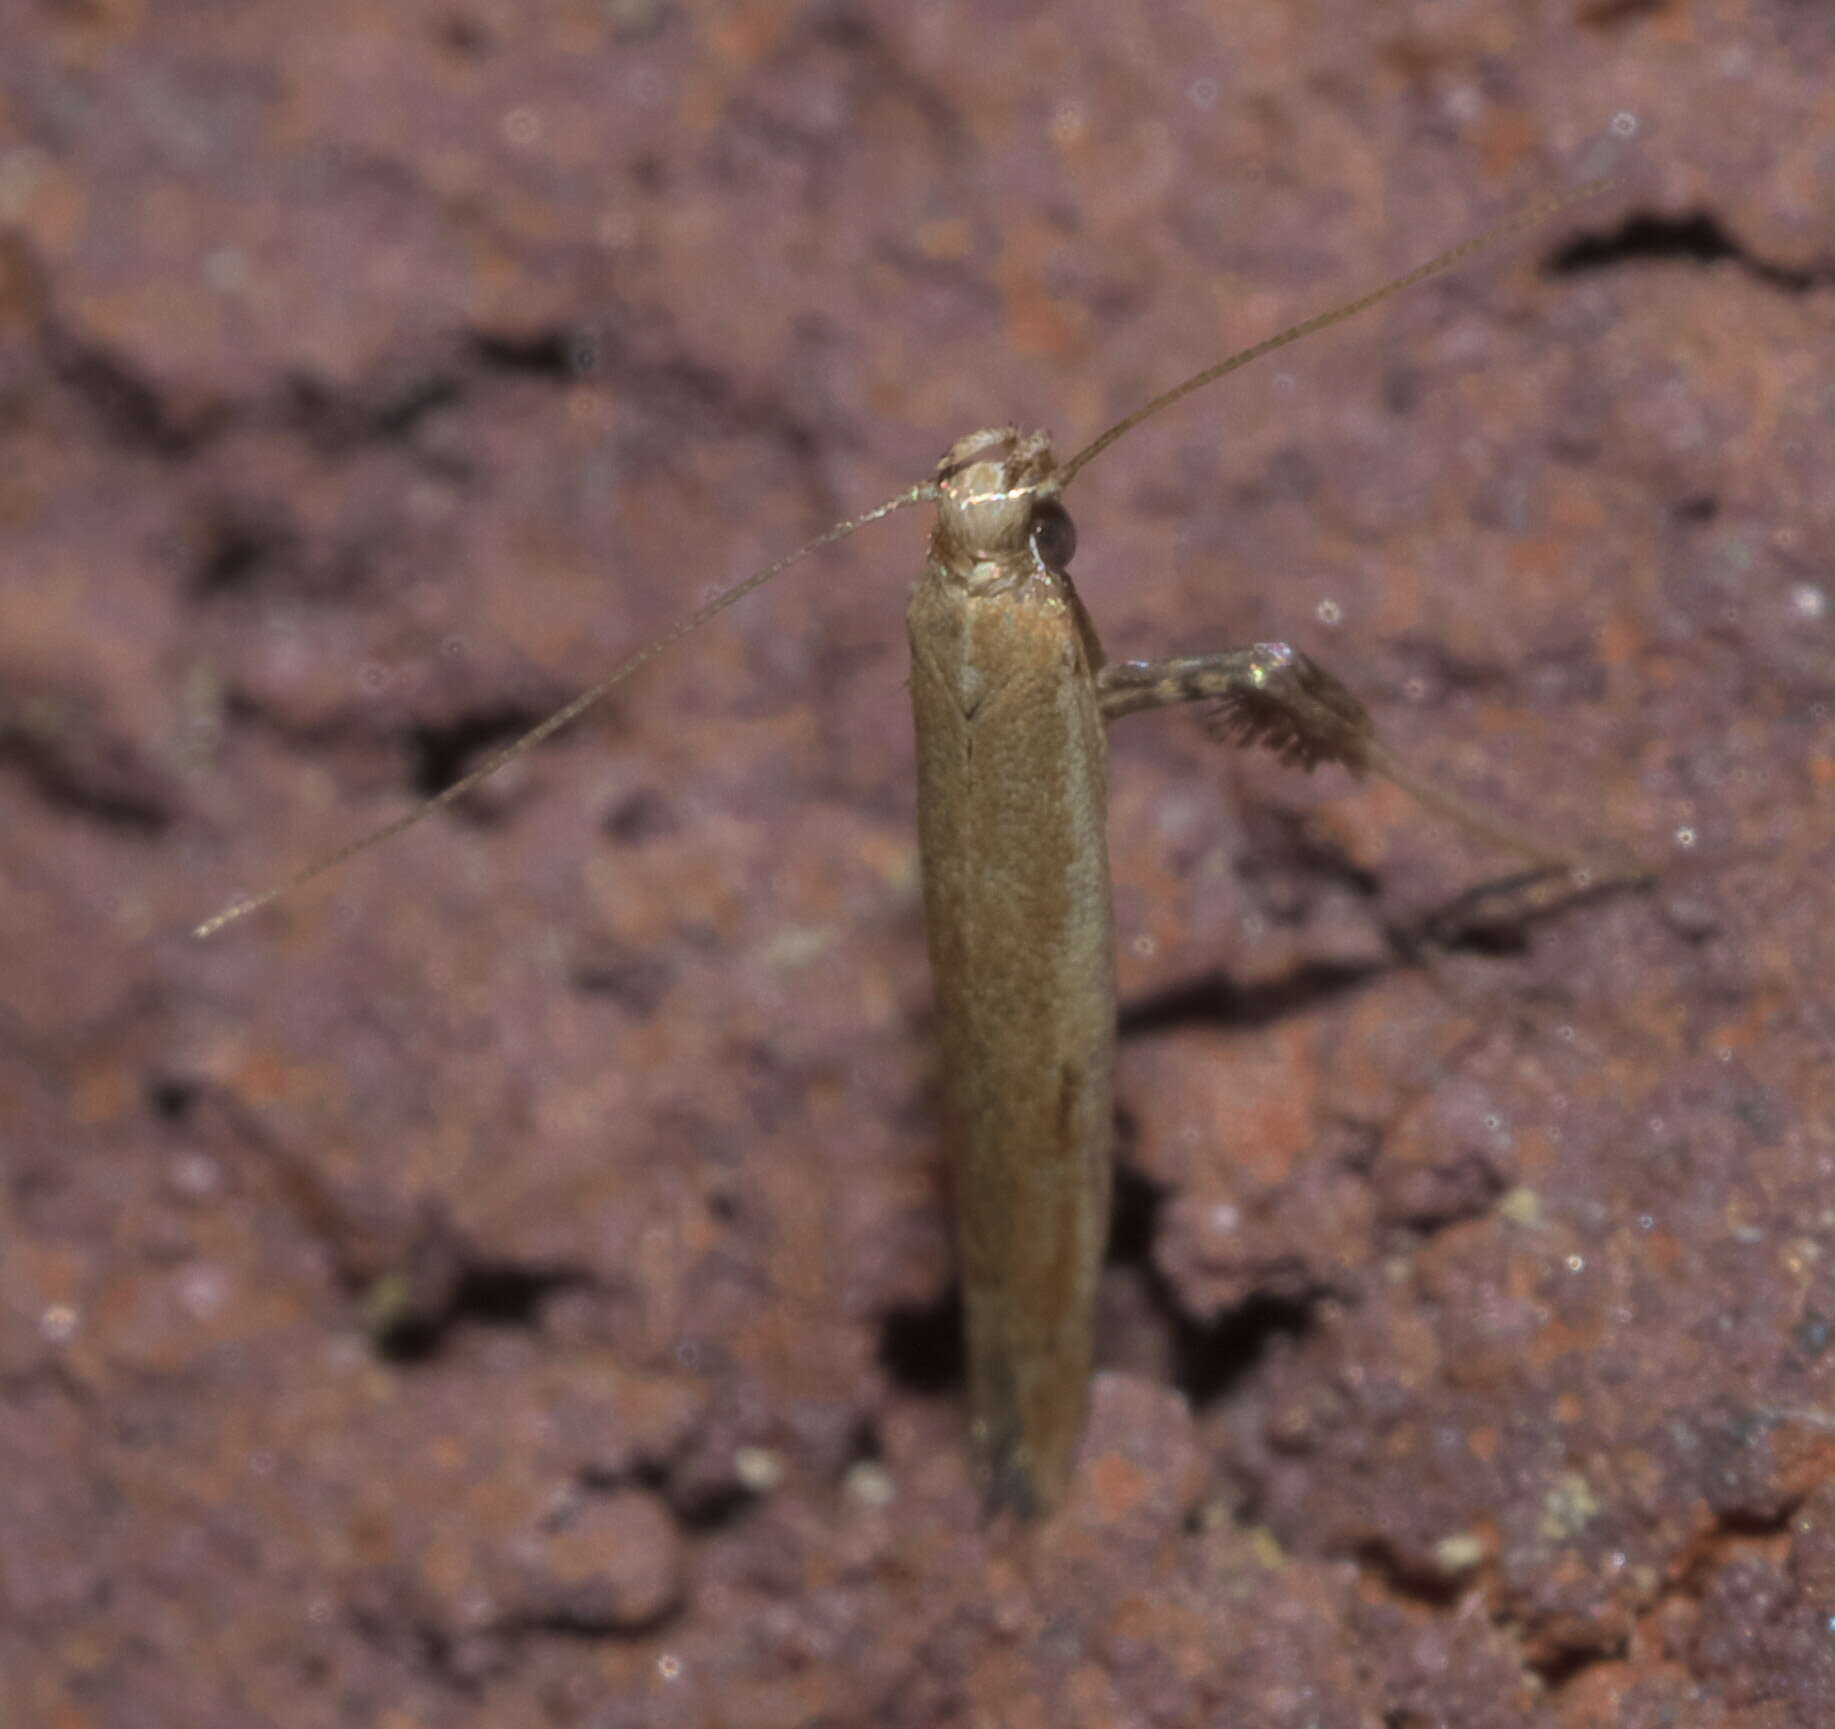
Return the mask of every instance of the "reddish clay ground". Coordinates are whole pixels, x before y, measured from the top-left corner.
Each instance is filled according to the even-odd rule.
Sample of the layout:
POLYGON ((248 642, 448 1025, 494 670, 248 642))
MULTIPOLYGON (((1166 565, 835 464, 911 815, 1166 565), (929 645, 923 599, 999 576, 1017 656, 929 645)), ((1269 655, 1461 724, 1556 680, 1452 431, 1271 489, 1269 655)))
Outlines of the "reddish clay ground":
POLYGON ((0 1721, 26 1729, 895 1725, 1803 1729, 1835 1722, 1835 819, 1835 249, 1835 20, 1809 4, 1315 5, 772 4, 0 2, 0 1721), (1113 827, 1124 982, 1120 1204, 1087 1466, 1063 1515, 1024 1541, 981 1528, 967 1468, 915 865, 899 615, 924 528, 900 518, 781 581, 472 802, 207 947, 185 924, 406 805, 599 672, 709 589, 919 477, 957 433, 1011 416, 1079 440, 1204 359, 1366 287, 1544 190, 1617 169, 1629 182, 1517 247, 1249 372, 1119 446, 1079 483, 1080 580, 1113 654, 1141 656, 1285 636, 1336 667, 1421 765, 1554 831, 1625 840, 1663 863, 1660 882, 1516 919, 1456 898, 1509 868, 1388 791, 1229 756, 1178 715, 1117 730, 1113 827))

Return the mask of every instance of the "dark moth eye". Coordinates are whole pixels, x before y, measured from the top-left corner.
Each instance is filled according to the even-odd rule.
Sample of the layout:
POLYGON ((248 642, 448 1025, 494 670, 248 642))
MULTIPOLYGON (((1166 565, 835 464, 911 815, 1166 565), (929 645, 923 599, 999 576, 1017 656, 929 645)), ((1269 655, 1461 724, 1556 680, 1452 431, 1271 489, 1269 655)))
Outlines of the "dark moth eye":
POLYGON ((1062 505, 1054 501, 1046 501, 1037 507, 1032 515, 1031 542, 1035 555, 1046 568, 1055 571, 1064 571, 1076 553, 1077 535, 1072 520, 1062 505))

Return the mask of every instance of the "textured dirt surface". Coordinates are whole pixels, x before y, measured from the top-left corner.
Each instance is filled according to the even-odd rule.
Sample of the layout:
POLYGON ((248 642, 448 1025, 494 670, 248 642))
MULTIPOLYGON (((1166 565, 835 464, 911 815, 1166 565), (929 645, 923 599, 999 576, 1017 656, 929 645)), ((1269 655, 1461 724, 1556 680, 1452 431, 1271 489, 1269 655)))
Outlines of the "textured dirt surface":
POLYGON ((36 1729, 894 1724, 1805 1729, 1835 1720, 1835 890, 1835 384, 1835 23, 1807 4, 810 6, 637 0, 294 5, 0 0, 0 1624, 0 1720, 36 1729), (1620 169, 1628 184, 1508 252, 1252 370, 1118 446, 1078 482, 1079 580, 1114 655, 1140 656, 1288 637, 1337 669, 1417 764, 1556 833, 1612 836, 1662 862, 1660 883, 1515 920, 1459 896, 1509 867, 1388 791, 1229 756, 1176 714, 1117 728, 1113 833, 1123 951, 1122 1181, 1093 1426, 1071 1504, 1026 1539, 981 1528, 968 1475, 914 853, 900 614, 925 531, 914 515, 877 527, 747 603, 479 798, 206 947, 184 926, 424 794, 720 583, 916 480, 957 433, 1011 417, 1076 442, 1205 359, 1369 286, 1548 188, 1620 169))

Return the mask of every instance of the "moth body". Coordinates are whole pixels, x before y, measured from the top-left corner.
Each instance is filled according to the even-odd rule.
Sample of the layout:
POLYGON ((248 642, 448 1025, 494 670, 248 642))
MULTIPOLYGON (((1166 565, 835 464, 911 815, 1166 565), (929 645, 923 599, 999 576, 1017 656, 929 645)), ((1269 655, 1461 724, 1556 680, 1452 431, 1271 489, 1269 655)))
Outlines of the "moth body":
POLYGON ((1028 1513, 1051 1505, 1069 1479, 1083 1423, 1095 1296, 1108 1225, 1115 1028, 1114 941, 1106 842, 1106 738, 1095 687, 1102 651, 1063 565, 1074 537, 1057 497, 1049 438, 1007 428, 976 433, 954 445, 937 471, 938 517, 926 569, 909 611, 925 906, 936 996, 966 1332, 973 1434, 992 1504, 1028 1513))

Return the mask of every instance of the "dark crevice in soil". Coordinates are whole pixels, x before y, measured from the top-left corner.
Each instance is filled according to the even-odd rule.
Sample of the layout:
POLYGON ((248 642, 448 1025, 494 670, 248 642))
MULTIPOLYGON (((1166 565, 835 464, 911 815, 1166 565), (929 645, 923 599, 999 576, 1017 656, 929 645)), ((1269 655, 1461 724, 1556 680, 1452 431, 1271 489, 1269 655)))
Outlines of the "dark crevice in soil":
POLYGON ((649 1479, 641 1471, 637 1479, 661 1494, 679 1526, 689 1535, 703 1536, 733 1527, 757 1504, 760 1497, 757 1491, 735 1480, 691 1484, 677 1481, 671 1472, 664 1470, 649 1479))
POLYGON ((610 999, 636 1022, 648 1021, 659 1011, 674 982, 674 969, 664 960, 606 940, 588 940, 570 968, 569 983, 580 994, 610 999))
MULTIPOLYGON (((1171 1341, 1175 1383, 1199 1411, 1223 1398, 1257 1367, 1275 1340, 1302 1336, 1310 1329, 1321 1291, 1293 1295, 1261 1293, 1207 1321, 1192 1317, 1153 1260, 1152 1252, 1165 1190, 1125 1162, 1117 1168, 1107 1264, 1137 1269, 1171 1341)), ((928 1396, 944 1395, 962 1386, 966 1380, 961 1293, 953 1286, 931 1304, 893 1309, 882 1320, 879 1360, 893 1381, 904 1390, 928 1396)))
POLYGON ((220 508, 209 522, 186 584, 190 597, 203 602, 252 588, 265 570, 296 547, 296 535, 279 520, 279 513, 231 503, 220 508))
POLYGON ((484 1681, 504 1666, 504 1642, 490 1631, 457 1637, 445 1627, 435 1612, 417 1600, 414 1585, 403 1581, 398 1593, 406 1602, 384 1601, 380 1582, 375 1588, 378 1600, 358 1603, 348 1610, 348 1622, 356 1636, 381 1655, 407 1665, 437 1685, 463 1697, 475 1697, 484 1681))
MULTIPOLYGON (((415 800, 426 800, 442 794, 467 771, 479 767, 487 755, 543 720, 562 698, 523 701, 505 697, 457 711, 440 720, 416 721, 394 706, 369 708, 356 703, 307 720, 298 719, 241 686, 232 684, 222 694, 222 717, 226 728, 256 732, 301 755, 321 757, 350 752, 352 783, 374 793, 379 773, 398 774, 415 800), (376 768, 378 754, 393 751, 393 766, 385 772, 376 768)), ((502 798, 493 804, 481 790, 478 797, 460 801, 453 810, 463 818, 486 823, 502 812, 502 798)))
MULTIPOLYGON (((1228 1032, 1252 1033, 1313 1009, 1415 965, 1431 953, 1507 957, 1526 953, 1533 927, 1581 906, 1643 883, 1620 878, 1575 886, 1563 871, 1538 868, 1480 882, 1406 923, 1383 926, 1393 955, 1387 960, 1355 963, 1306 962, 1282 978, 1240 986, 1220 969, 1203 972, 1122 1006, 1118 1019, 1121 1038, 1141 1037, 1176 1028, 1208 1026, 1228 1032)), ((1360 893, 1373 896, 1376 889, 1343 877, 1360 893)))
POLYGON ((45 805, 93 820, 121 832, 148 839, 162 835, 175 820, 175 807, 162 791, 154 774, 140 761, 130 745, 101 731, 95 722, 54 713, 35 719, 0 712, 0 766, 10 765, 20 771, 45 805))
POLYGON ((1483 695, 1514 688, 1520 681, 1524 670, 1519 662, 1506 663, 1460 656, 1445 645, 1417 632, 1399 634, 1391 649, 1398 676, 1404 680, 1418 680, 1412 706, 1437 709, 1454 696, 1483 695))
POLYGON ((1717 1516, 1713 1529, 1707 1541, 1741 1542, 1777 1538, 1788 1533, 1800 1502, 1800 1497, 1791 1497, 1781 1504, 1775 1512, 1763 1514, 1740 1510, 1726 1511, 1717 1516))
POLYGON ((1605 30, 1626 26, 1638 20, 1660 15, 1669 9, 1669 0, 1591 0, 1577 13, 1577 20, 1584 26, 1605 30))
POLYGON ((1673 1582, 1665 1594, 1700 1597, 1716 1574, 1743 1557, 1786 1539, 1802 1500, 1792 1496, 1774 1512, 1760 1513, 1736 1510, 1719 1512, 1712 1525, 1695 1539, 1672 1567, 1673 1582))
POLYGON ((253 1154, 251 1167, 273 1185, 279 1202, 324 1253, 339 1291, 356 1307, 372 1347, 383 1360, 405 1367, 429 1362, 442 1352, 454 1333, 467 1327, 539 1329, 549 1298, 594 1284, 590 1270, 569 1264, 523 1262, 482 1252, 459 1231, 436 1198, 404 1203, 344 1191, 313 1160, 276 1137, 262 1116, 231 1091, 190 1077, 155 1071, 142 1085, 151 1110, 169 1124, 210 1137, 213 1116, 227 1143, 253 1154))
POLYGON ((521 1613, 505 1618, 491 1630, 496 1637, 507 1640, 529 1637, 546 1637, 580 1643, 603 1641, 636 1642, 654 1633, 680 1613, 680 1605, 671 1601, 646 1617, 637 1618, 621 1613, 595 1613, 588 1609, 555 1609, 521 1613))
POLYGON ((1151 1254, 1158 1223, 1158 1214, 1164 1199, 1164 1189, 1125 1161, 1116 1169, 1110 1233, 1106 1253, 1107 1264, 1152 1269, 1151 1254))
POLYGON ((434 39, 457 57, 468 60, 482 58, 495 47, 495 36, 487 24, 465 13, 454 13, 439 22, 434 29, 434 39))
POLYGON ((582 1472, 579 1483, 586 1492, 604 1494, 628 1486, 642 1487, 662 1499, 683 1533, 701 1537, 737 1525, 758 1505, 765 1492, 741 1478, 733 1462, 735 1432, 728 1412, 704 1416, 699 1428, 665 1455, 647 1453, 619 1469, 582 1472))
POLYGON ((680 352, 647 359, 634 352, 632 344, 580 327, 556 325, 524 331, 472 330, 469 339, 472 353, 487 370, 521 375, 563 386, 603 373, 616 379, 622 391, 642 391, 657 407, 705 417, 722 433, 780 429, 790 417, 780 408, 743 400, 730 379, 706 364, 680 352))
POLYGON ((48 1358, 19 1369, 0 1371, 0 1404, 22 1406, 41 1398, 53 1398, 83 1410, 92 1410, 98 1403, 97 1393, 67 1362, 59 1358, 48 1358))
POLYGON ((344 455, 369 444, 406 442, 429 415, 460 400, 465 383, 450 370, 450 360, 427 359, 411 374, 334 388, 319 378, 297 374, 287 380, 280 420, 322 455, 344 455))
POLYGON ((363 724, 348 712, 306 721, 299 720, 240 685, 231 682, 221 696, 221 718, 225 729, 247 729, 265 735, 291 750, 307 753, 326 752, 354 744, 370 749, 383 728, 363 724))
POLYGON ((1257 805, 1247 812, 1255 849, 1239 865, 1244 882, 1252 886, 1269 879, 1284 884, 1297 874, 1341 886, 1364 901, 1377 901, 1382 887, 1379 874, 1356 863, 1343 848, 1325 839, 1301 813, 1257 805))
POLYGON ((1305 964, 1283 978, 1241 987, 1219 969, 1176 983, 1121 1008, 1118 1030, 1123 1038, 1143 1036, 1174 1028, 1204 1025, 1252 1033, 1357 989, 1394 969, 1388 964, 1319 963, 1305 964))
POLYGON ((413 753, 412 786, 418 797, 431 798, 442 792, 491 751, 529 730, 544 718, 544 711, 505 701, 482 705, 439 724, 425 723, 413 726, 409 735, 413 753))
POLYGON ((1564 870, 1537 868, 1483 882, 1459 893, 1408 926, 1389 930, 1399 952, 1412 958, 1428 950, 1501 958, 1526 953, 1534 926, 1625 891, 1647 887, 1649 879, 1621 877, 1575 884, 1564 870))
POLYGON ((592 350, 583 335, 564 327, 550 327, 524 332, 475 331, 470 344, 478 359, 491 369, 568 382, 590 367, 579 364, 592 350))
POLYGON ((826 480, 820 460, 825 441, 786 400, 746 393, 724 373, 689 354, 667 347, 672 335, 665 329, 644 340, 611 329, 555 325, 524 331, 471 330, 468 343, 473 356, 488 371, 518 375, 568 388, 595 377, 615 382, 621 395, 641 402, 661 421, 710 438, 756 438, 786 453, 824 516, 846 514, 826 480))
POLYGON ((265 592, 322 606, 376 598, 385 585, 378 568, 389 552, 386 534, 366 534, 354 537, 326 534, 309 536, 302 531, 286 505, 273 498, 252 494, 209 499, 200 509, 181 575, 186 599, 200 608, 265 592))
POLYGON ((543 1308, 552 1296, 590 1282, 582 1269, 560 1266, 533 1266, 509 1261, 481 1258, 462 1262, 440 1307, 413 1310, 385 1321, 374 1333, 375 1350, 387 1361, 402 1366, 425 1363, 438 1355, 454 1330, 467 1326, 534 1330, 540 1328, 543 1308))
POLYGON ((1379 1538, 1373 1538, 1357 1546, 1354 1558, 1359 1567, 1375 1577, 1384 1592, 1393 1597, 1425 1608, 1443 1609, 1454 1605, 1471 1585, 1470 1575, 1463 1573, 1447 1573, 1412 1564, 1388 1542, 1379 1538))
POLYGON ((343 455, 369 444, 407 441, 426 417, 460 399, 465 387, 448 354, 425 359, 413 370, 337 388, 309 374, 291 374, 275 389, 243 399, 185 404, 174 392, 161 390, 127 358, 69 332, 53 319, 45 321, 43 341, 53 373, 96 417, 110 443, 170 460, 189 458, 239 426, 274 425, 292 432, 322 455, 343 455))
POLYGON ((54 373, 91 410, 109 442, 167 459, 180 459, 195 453, 227 419, 222 409, 185 416, 128 361, 97 344, 81 340, 54 321, 46 321, 43 340, 54 373))
POLYGON ((831 45, 861 62, 855 76, 876 86, 876 100, 898 102, 921 119, 926 133, 926 148, 944 160, 960 159, 968 147, 964 122, 958 104, 920 73, 889 38, 868 7, 838 2, 811 11, 806 35, 814 43, 831 45))
POLYGON ((1175 1383, 1199 1412, 1223 1399, 1259 1365, 1277 1339, 1302 1337, 1311 1329, 1323 1289, 1294 1296, 1260 1292, 1209 1320, 1194 1319, 1153 1259, 1152 1251, 1166 1190, 1126 1163, 1117 1170, 1113 1219, 1108 1250, 1109 1263, 1137 1268, 1156 1312, 1171 1336, 1175 1383))
POLYGON ((145 1085, 145 1096, 155 1115, 165 1123, 180 1123, 191 1115, 203 1095, 202 1085, 190 1078, 163 1075, 150 1078, 145 1085))
POLYGON ((1603 1646, 1587 1646, 1557 1649, 1547 1655, 1525 1658, 1524 1667, 1540 1681, 1545 1692, 1552 1694, 1571 1684, 1589 1669, 1600 1663, 1622 1658, 1626 1648, 1623 1639, 1603 1646))
POLYGON ((869 1412, 861 1415, 856 1423, 848 1445, 842 1470, 844 1474, 855 1465, 884 1463, 884 1450, 878 1423, 873 1414, 869 1412))
POLYGON ((958 1290, 953 1285, 931 1304, 893 1309, 881 1321, 879 1361, 895 1384, 911 1392, 929 1396, 945 1394, 966 1384, 962 1305, 958 1290))
MULTIPOLYGON (((1724 1513, 1678 1558, 1675 1576, 1649 1610, 1659 1611, 1663 1602, 1678 1596, 1700 1598, 1715 1573, 1756 1549, 1785 1542, 1800 1501, 1794 1499, 1776 1514, 1724 1513)), ((1598 1644, 1561 1645, 1523 1657, 1523 1668, 1537 1679, 1546 1694, 1552 1695, 1572 1684, 1596 1665, 1624 1660, 1629 1644, 1629 1635, 1605 1638, 1598 1644)), ((1456 1601, 1470 1581, 1462 1578, 1452 1588, 1436 1593, 1431 1577, 1423 1584, 1416 1571, 1399 1564, 1384 1544, 1372 1544, 1359 1552, 1359 1560, 1372 1567, 1388 1588, 1433 1607, 1445 1607, 1456 1601)), ((1513 1618, 1493 1611, 1493 1619, 1502 1627, 1514 1627, 1513 1618)))
POLYGON ((1259 1293, 1207 1322, 1196 1321, 1177 1308, 1172 1314, 1177 1364, 1175 1383, 1186 1395, 1198 1413, 1223 1400, 1257 1369, 1277 1340, 1299 1340, 1311 1332, 1317 1307, 1326 1293, 1319 1291, 1296 1297, 1259 1293))
POLYGON ((1453 707, 1463 698, 1497 692, 1525 692, 1541 700, 1600 700, 1605 693, 1604 671, 1591 644, 1581 638, 1551 643, 1530 655, 1506 661, 1459 655, 1426 638, 1411 634, 1397 640, 1393 652, 1393 669, 1389 676, 1392 694, 1398 696, 1406 689, 1409 705, 1422 712, 1437 712, 1453 707))
POLYGON ((1731 260, 1758 283, 1785 293, 1800 294, 1835 283, 1835 267, 1787 266, 1759 257, 1734 239, 1716 216, 1704 209, 1678 216, 1632 211, 1609 233, 1579 236, 1556 252, 1546 269, 1549 275, 1567 275, 1650 262, 1676 261, 1704 265, 1731 260))
POLYGON ((601 823, 601 831, 616 845, 633 846, 675 832, 679 825, 666 794, 658 788, 644 786, 625 795, 606 814, 601 823))

